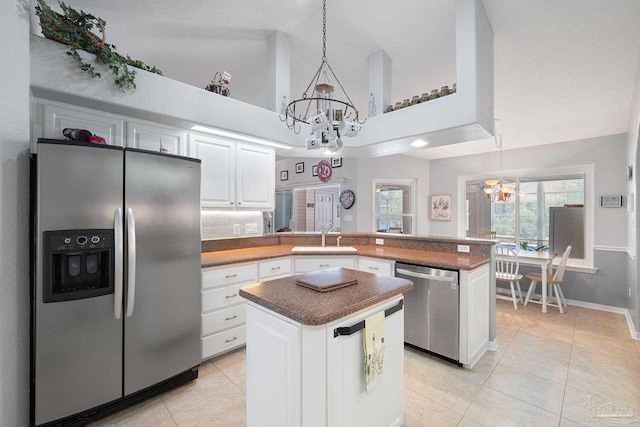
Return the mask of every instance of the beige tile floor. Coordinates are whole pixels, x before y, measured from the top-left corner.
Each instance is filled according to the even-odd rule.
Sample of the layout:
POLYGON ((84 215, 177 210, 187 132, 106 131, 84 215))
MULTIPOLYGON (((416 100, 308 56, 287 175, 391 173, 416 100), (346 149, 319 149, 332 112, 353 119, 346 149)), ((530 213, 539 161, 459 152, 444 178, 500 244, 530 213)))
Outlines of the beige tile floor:
MULTIPOLYGON (((497 300, 498 351, 487 353, 473 370, 467 370, 414 350, 405 349, 405 426, 487 426, 600 426, 613 425, 640 426, 640 342, 632 340, 623 315, 570 306, 562 316, 553 308, 544 316, 537 304, 514 311, 511 302, 497 300), (597 412, 608 403, 619 409, 619 417, 610 417, 611 412, 597 412)), ((229 427, 245 425, 245 351, 241 349, 203 363, 197 380, 154 399, 95 423, 96 426, 220 426, 229 427)))

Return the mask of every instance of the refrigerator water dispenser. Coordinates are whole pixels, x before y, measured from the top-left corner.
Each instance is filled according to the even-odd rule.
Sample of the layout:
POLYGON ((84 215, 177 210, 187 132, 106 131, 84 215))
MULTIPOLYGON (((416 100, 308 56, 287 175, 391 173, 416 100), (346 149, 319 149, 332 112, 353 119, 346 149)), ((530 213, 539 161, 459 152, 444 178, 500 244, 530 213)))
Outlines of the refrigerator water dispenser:
POLYGON ((114 264, 114 239, 113 230, 94 230, 73 230, 51 231, 43 233, 44 244, 43 265, 43 302, 47 303, 82 299, 105 295, 113 293, 114 280, 113 276, 114 264))

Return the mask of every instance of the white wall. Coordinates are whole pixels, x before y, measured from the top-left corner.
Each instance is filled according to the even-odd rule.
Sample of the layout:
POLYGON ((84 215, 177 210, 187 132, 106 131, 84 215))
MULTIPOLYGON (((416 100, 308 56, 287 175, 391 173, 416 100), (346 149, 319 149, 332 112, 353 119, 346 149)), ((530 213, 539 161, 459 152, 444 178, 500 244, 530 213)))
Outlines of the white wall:
POLYGON ((627 307, 634 322, 636 331, 640 331, 640 318, 638 309, 640 306, 640 285, 638 282, 638 271, 639 263, 637 255, 638 237, 637 231, 640 218, 636 213, 638 206, 638 179, 637 174, 639 173, 638 166, 640 163, 638 150, 640 119, 640 67, 637 74, 635 86, 632 101, 627 134, 627 164, 633 166, 633 179, 627 183, 627 196, 632 198, 633 209, 627 213, 627 219, 628 237, 627 246, 629 255, 627 261, 627 285, 630 291, 629 299, 627 307))
MULTIPOLYGON (((584 140, 574 141, 515 150, 503 150, 504 175, 508 176, 510 170, 534 169, 539 167, 552 168, 574 165, 594 164, 595 174, 594 196, 596 205, 594 214, 595 226, 594 246, 609 246, 625 248, 627 243, 626 208, 608 209, 599 207, 600 195, 626 195, 625 167, 627 162, 626 143, 626 136, 622 134, 584 140)), ((436 160, 430 162, 431 194, 452 194, 452 221, 431 221, 430 226, 431 235, 457 236, 459 219, 457 215, 458 203, 458 195, 457 180, 458 176, 486 174, 488 176, 499 174, 499 152, 478 155, 436 160)))
POLYGON ((28 228, 29 208, 29 167, 28 160, 29 138, 29 21, 28 2, 17 0, 0 1, 0 39, 2 43, 2 59, 0 63, 0 112, 2 119, 0 130, 0 222, 1 226, 0 255, 0 426, 27 426, 29 421, 29 240, 28 228))
POLYGON ((427 220, 429 185, 429 162, 423 159, 402 155, 394 155, 369 159, 361 158, 357 160, 358 168, 356 199, 359 204, 358 215, 358 232, 370 232, 375 231, 373 213, 374 209, 373 202, 373 179, 416 179, 416 223, 417 227, 415 234, 420 235, 429 235, 429 224, 427 220))

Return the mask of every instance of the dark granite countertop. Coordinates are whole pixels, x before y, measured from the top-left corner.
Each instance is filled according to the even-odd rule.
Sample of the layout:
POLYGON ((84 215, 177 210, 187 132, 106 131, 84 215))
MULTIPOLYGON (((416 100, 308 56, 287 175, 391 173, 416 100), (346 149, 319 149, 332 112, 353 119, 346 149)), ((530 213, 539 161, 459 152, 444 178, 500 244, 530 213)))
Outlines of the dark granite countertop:
POLYGON ((291 252, 293 245, 275 245, 238 249, 224 250, 202 253, 201 260, 203 268, 243 262, 257 261, 286 256, 307 256, 311 255, 338 256, 351 256, 358 255, 386 259, 401 262, 432 267, 459 270, 472 270, 490 262, 490 258, 461 253, 451 253, 385 246, 373 245, 348 245, 356 248, 358 252, 291 252))
MULTIPOLYGON (((357 284, 326 292, 319 292, 296 284, 296 276, 294 276, 246 285, 240 289, 240 295, 248 300, 300 323, 308 325, 322 325, 344 317, 406 292, 413 287, 412 282, 406 279, 384 276, 348 269, 344 269, 351 277, 359 279, 357 284)), ((335 269, 323 270, 328 273, 335 269)))

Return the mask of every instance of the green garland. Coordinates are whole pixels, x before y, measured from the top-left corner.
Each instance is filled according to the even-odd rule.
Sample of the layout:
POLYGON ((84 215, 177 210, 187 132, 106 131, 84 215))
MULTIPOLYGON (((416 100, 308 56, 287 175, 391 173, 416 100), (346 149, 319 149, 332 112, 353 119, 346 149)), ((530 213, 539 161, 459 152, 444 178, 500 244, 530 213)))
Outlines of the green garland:
POLYGON ((45 37, 65 43, 70 47, 67 53, 80 64, 80 68, 93 77, 101 77, 100 73, 96 71, 93 65, 83 60, 77 50, 83 50, 96 56, 96 62, 106 64, 114 77, 115 83, 119 91, 123 92, 136 88, 135 81, 136 71, 129 67, 133 67, 161 75, 161 71, 154 66, 150 67, 139 60, 134 60, 128 56, 125 57, 117 53, 115 45, 105 44, 101 46, 96 36, 90 32, 95 27, 103 30, 107 23, 101 19, 85 13, 82 10, 78 12, 59 0, 59 4, 64 14, 60 15, 54 11, 42 0, 37 0, 36 13, 40 20, 40 25, 45 37))

